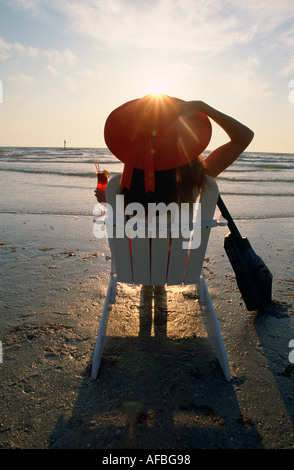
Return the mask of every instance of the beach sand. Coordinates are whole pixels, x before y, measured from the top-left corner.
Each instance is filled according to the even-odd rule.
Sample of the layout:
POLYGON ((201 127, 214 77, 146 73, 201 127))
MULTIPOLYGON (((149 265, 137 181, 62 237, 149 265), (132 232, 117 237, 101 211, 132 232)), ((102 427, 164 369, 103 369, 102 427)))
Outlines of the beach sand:
POLYGON ((3 362, 0 366, 1 393, 0 412, 0 448, 43 449, 176 449, 286 449, 294 447, 294 366, 289 361, 289 341, 294 338, 293 309, 293 219, 272 219, 238 222, 241 233, 248 237, 254 249, 264 260, 274 275, 272 304, 259 312, 248 312, 241 299, 230 264, 222 247, 223 239, 228 231, 226 227, 213 228, 208 251, 209 262, 205 268, 206 278, 230 360, 232 381, 226 382, 206 331, 204 319, 193 287, 160 289, 153 293, 140 287, 118 284, 117 302, 110 315, 107 339, 98 380, 92 382, 90 375, 92 356, 108 283, 110 264, 104 256, 110 254, 106 240, 96 240, 92 234, 92 217, 42 215, 0 214, 1 296, 0 338, 3 348, 3 362), (150 325, 152 310, 154 314, 154 325, 150 325))

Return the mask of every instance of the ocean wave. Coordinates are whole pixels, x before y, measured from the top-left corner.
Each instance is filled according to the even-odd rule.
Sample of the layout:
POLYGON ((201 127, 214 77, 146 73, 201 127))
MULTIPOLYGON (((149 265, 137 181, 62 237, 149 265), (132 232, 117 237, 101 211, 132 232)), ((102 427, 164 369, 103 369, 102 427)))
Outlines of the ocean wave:
POLYGON ((66 211, 62 212, 58 211, 51 210, 53 211, 44 211, 22 210, 1 210, 0 208, 0 214, 6 214, 27 215, 51 215, 63 217, 75 217, 80 216, 89 217, 93 217, 93 211, 66 211))
MULTIPOLYGON (((84 164, 86 163, 94 165, 94 160, 98 160, 100 164, 122 164, 108 149, 103 147, 99 148, 69 148, 64 149, 60 147, 0 147, 0 162, 19 163, 53 163, 84 164)), ((247 152, 243 152, 240 156, 227 171, 247 171, 256 171, 261 172, 265 171, 294 170, 294 154, 247 152)), ((205 151, 203 154, 204 158, 211 152, 205 151)))
MULTIPOLYGON (((47 158, 41 160, 37 158, 18 158, 17 160, 10 158, 4 159, 0 159, 0 163, 3 162, 15 164, 22 163, 45 164, 89 164, 94 166, 94 159, 75 159, 71 158, 66 159, 56 158, 55 157, 51 159, 47 158)), ((104 159, 100 161, 101 165, 109 164, 113 165, 117 164, 119 165, 122 163, 116 159, 115 160, 109 159, 104 159)))
POLYGON ((256 183, 260 182, 267 183, 294 183, 294 179, 292 178, 273 178, 275 177, 265 179, 263 178, 247 178, 241 177, 243 178, 235 177, 227 177, 221 175, 217 177, 217 181, 221 181, 243 183, 243 182, 250 183, 256 183))
MULTIPOLYGON (((0 171, 21 173, 32 174, 40 174, 53 175, 66 176, 88 178, 96 178, 96 173, 94 170, 89 172, 85 171, 74 171, 74 169, 69 171, 68 169, 62 170, 30 168, 20 168, 2 167, 2 169, 0 165, 0 171)), ((226 171, 221 175, 217 177, 217 182, 238 183, 251 183, 258 184, 259 182, 264 183, 285 183, 290 184, 294 183, 294 178, 283 178, 269 177, 265 179, 261 177, 257 178, 243 177, 225 176, 230 172, 226 171)), ((120 173, 121 171, 119 168, 118 171, 110 171, 110 176, 120 173)), ((232 172, 236 172, 236 170, 232 170, 232 172)))
POLYGON ((263 166, 253 165, 247 166, 234 163, 232 166, 226 169, 223 174, 232 172, 235 173, 261 173, 261 174, 266 171, 274 171, 276 172, 280 170, 292 170, 294 169, 294 165, 289 166, 291 165, 286 166, 286 165, 278 167, 277 166, 273 168, 274 167, 268 166, 269 167, 263 166))
MULTIPOLYGON (((6 168, 0 168, 0 171, 15 172, 33 174, 39 174, 54 175, 80 177, 92 178, 96 178, 96 173, 94 172, 80 172, 58 171, 50 170, 28 169, 6 168)), ((109 174, 112 175, 112 173, 109 174)))
POLYGON ((72 149, 50 148, 0 148, 0 161, 21 162, 19 161, 28 162, 33 162, 37 161, 41 163, 47 161, 51 162, 58 161, 66 162, 75 161, 81 163, 88 162, 94 164, 94 160, 105 161, 107 160, 113 163, 117 160, 108 149, 100 148, 102 149, 89 149, 85 148, 81 149, 72 149))
MULTIPOLYGON (((251 164, 249 165, 259 169, 260 170, 271 170, 290 169, 294 169, 294 165, 292 164, 271 163, 270 163, 266 162, 268 163, 257 163, 251 164)), ((292 161, 291 163, 293 163, 292 161)))
MULTIPOLYGON (((42 211, 38 210, 4 210, 0 209, 0 214, 30 215, 52 215, 58 217, 82 217, 93 218, 93 210, 85 211, 79 211, 67 210, 62 212, 57 210, 42 211)), ((235 222, 238 221, 242 221, 274 219, 289 219, 294 218, 294 214, 284 213, 276 214, 248 215, 234 216, 233 218, 235 222)))
POLYGON ((220 192, 223 195, 237 196, 241 196, 250 197, 248 196, 257 197, 293 197, 294 195, 294 193, 269 193, 245 192, 239 192, 226 190, 220 192))

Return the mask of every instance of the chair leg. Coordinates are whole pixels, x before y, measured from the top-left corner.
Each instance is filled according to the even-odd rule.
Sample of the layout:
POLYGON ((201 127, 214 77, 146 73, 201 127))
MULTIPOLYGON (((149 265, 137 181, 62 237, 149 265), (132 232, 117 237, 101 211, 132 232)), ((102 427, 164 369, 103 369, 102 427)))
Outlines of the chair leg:
POLYGON ((102 315, 99 327, 98 337, 97 338, 93 356, 93 361, 91 375, 92 380, 96 380, 100 366, 105 339, 106 330, 108 321, 109 313, 112 308, 109 303, 115 303, 116 285, 116 277, 111 274, 110 280, 105 301, 102 315))
POLYGON ((199 292, 200 302, 202 306, 205 306, 206 302, 205 297, 204 280, 204 276, 205 275, 201 274, 199 284, 199 292))
POLYGON ((203 273, 200 278, 200 283, 201 303, 205 306, 205 310, 207 318, 207 325, 209 334, 212 338, 216 351, 218 358, 220 364, 224 374, 227 381, 231 381, 231 375, 229 363, 227 354, 226 350, 220 330, 217 319, 206 283, 203 273))
POLYGON ((110 301, 113 305, 115 303, 116 295, 116 270, 115 263, 113 257, 111 259, 111 270, 112 288, 110 301))
POLYGON ((113 304, 115 303, 116 297, 116 277, 113 277, 111 293, 110 299, 110 303, 113 304))

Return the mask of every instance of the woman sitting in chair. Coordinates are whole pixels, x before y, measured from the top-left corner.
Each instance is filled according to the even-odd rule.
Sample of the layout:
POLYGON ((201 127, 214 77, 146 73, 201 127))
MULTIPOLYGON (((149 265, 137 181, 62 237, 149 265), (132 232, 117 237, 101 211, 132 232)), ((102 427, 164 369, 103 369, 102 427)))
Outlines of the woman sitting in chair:
MULTIPOLYGON (((125 164, 120 185, 119 192, 124 195, 126 205, 132 202, 139 202, 147 209, 148 203, 195 202, 197 194, 201 189, 205 175, 215 178, 235 161, 250 143, 253 138, 254 134, 250 129, 231 117, 218 111, 202 101, 184 101, 164 95, 147 95, 146 97, 128 102, 113 111, 109 116, 105 124, 105 142, 112 153, 125 164), (209 143, 212 130, 209 117, 215 122, 226 132, 231 140, 213 151, 204 160, 201 155, 209 143)), ((97 189, 95 193, 97 200, 101 202, 103 194, 97 189)))

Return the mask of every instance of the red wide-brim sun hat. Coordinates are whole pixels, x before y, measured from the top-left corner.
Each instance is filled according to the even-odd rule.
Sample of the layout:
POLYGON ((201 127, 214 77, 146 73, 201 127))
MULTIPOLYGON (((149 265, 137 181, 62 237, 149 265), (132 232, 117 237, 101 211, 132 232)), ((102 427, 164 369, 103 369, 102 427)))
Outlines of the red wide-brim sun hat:
POLYGON ((154 171, 160 171, 178 168, 190 162, 199 156, 207 147, 211 139, 212 129, 209 118, 199 111, 187 118, 182 117, 179 106, 184 100, 163 95, 147 95, 146 97, 130 101, 122 105, 111 112, 106 121, 104 131, 104 136, 107 147, 119 160, 125 164, 121 185, 123 187, 130 188, 134 168, 144 170, 145 174, 145 192, 154 191, 154 171))

